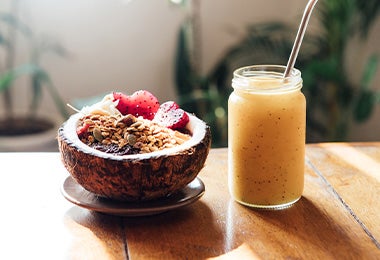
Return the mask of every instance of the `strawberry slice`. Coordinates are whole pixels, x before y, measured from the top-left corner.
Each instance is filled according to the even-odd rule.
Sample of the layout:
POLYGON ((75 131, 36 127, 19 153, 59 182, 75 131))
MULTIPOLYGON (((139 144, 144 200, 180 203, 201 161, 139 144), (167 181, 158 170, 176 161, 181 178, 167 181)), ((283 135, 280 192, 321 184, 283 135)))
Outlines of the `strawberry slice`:
POLYGON ((120 92, 113 92, 113 96, 114 100, 113 101, 119 100, 118 101, 118 103, 116 107, 123 115, 126 115, 128 112, 129 97, 126 95, 120 92))
POLYGON ((114 100, 120 101, 116 107, 123 115, 131 114, 137 117, 141 116, 146 119, 152 120, 160 105, 159 101, 153 94, 148 91, 144 90, 140 90, 135 92, 130 96, 124 94, 119 92, 114 92, 113 94, 114 100))
POLYGON ((154 117, 153 122, 171 129, 179 129, 184 128, 189 121, 189 117, 188 115, 183 109, 179 108, 179 105, 173 101, 167 101, 160 106, 155 116, 154 117))

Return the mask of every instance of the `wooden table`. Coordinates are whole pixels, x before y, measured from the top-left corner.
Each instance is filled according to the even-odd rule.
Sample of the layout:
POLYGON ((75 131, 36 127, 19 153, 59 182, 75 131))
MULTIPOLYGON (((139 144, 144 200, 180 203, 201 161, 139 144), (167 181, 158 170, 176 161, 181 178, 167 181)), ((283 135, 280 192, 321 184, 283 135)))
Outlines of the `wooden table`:
POLYGON ((280 211, 253 210, 236 203, 230 198, 227 187, 227 149, 212 149, 205 166, 199 176, 206 185, 206 191, 202 198, 194 203, 185 207, 153 216, 137 217, 132 218, 106 215, 90 211, 71 204, 60 194, 60 186, 68 174, 61 163, 59 153, 0 153, 2 183, 0 191, 1 218, 0 225, 1 242, 0 259, 204 259, 208 258, 235 259, 238 254, 260 259, 380 259, 380 143, 330 143, 307 145, 305 189, 304 194, 300 201, 291 208, 280 211))

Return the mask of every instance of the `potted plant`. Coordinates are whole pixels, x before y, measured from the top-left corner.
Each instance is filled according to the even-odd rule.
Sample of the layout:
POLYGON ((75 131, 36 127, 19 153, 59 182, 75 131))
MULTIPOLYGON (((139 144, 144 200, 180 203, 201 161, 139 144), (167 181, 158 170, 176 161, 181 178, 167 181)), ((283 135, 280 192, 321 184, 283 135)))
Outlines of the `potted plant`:
POLYGON ((36 145, 42 145, 46 142, 55 141, 56 132, 58 120, 39 110, 42 100, 43 90, 47 91, 53 99, 62 118, 58 121, 60 122, 69 116, 66 106, 61 97, 47 71, 41 64, 41 59, 48 53, 53 53, 62 56, 66 54, 65 49, 57 42, 53 39, 47 36, 36 35, 30 27, 19 18, 18 13, 20 6, 19 0, 12 0, 9 12, 0 12, 0 24, 4 30, 0 30, 0 45, 1 51, 5 54, 4 59, 0 61, 0 92, 2 100, 2 113, 0 119, 0 150, 6 151, 11 150, 24 150, 37 149, 36 145), (22 91, 30 98, 28 106, 20 110, 20 104, 14 88, 21 78, 27 79, 29 89, 22 91), (28 59, 20 64, 16 64, 17 44, 17 40, 21 35, 29 45, 30 55, 28 59))
MULTIPOLYGON (((361 81, 357 84, 351 82, 346 64, 348 45, 355 36, 364 41, 374 23, 378 17, 380 8, 380 0, 327 0, 318 2, 314 16, 320 24, 320 30, 315 35, 309 32, 305 35, 300 53, 298 57, 296 67, 302 71, 304 83, 303 90, 308 102, 307 119, 307 141, 341 141, 346 140, 352 122, 360 123, 370 118, 376 104, 380 102, 380 93, 370 87, 377 70, 378 64, 378 54, 373 54, 366 62, 364 68, 357 68, 357 73, 361 73, 361 81)), ((206 95, 196 95, 199 89, 204 93, 217 93, 218 95, 208 95, 207 100, 218 101, 223 107, 224 111, 227 111, 227 100, 231 86, 232 73, 238 67, 255 64, 286 64, 289 57, 298 25, 294 26, 280 22, 270 22, 262 24, 255 24, 248 27, 246 35, 236 44, 230 47, 210 72, 203 76, 193 70, 188 58, 191 48, 186 47, 192 41, 185 41, 186 31, 181 27, 177 48, 177 60, 176 64, 177 88, 180 94, 186 94, 187 102, 198 104, 199 96, 206 97, 206 95)), ((217 128, 212 130, 219 132, 226 128, 217 128)))

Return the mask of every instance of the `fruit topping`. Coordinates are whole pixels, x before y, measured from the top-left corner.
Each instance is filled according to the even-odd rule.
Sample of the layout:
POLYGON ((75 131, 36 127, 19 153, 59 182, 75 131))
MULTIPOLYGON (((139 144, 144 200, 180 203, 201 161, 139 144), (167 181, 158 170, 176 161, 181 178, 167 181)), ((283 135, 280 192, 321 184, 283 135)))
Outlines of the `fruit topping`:
POLYGON ((184 128, 189 121, 189 117, 188 115, 183 109, 179 108, 179 105, 173 101, 168 101, 162 104, 161 104, 159 108, 154 117, 153 122, 171 129, 179 129, 184 128))
POLYGON ((85 123, 81 126, 77 127, 77 134, 79 137, 80 138, 81 138, 86 134, 88 129, 90 126, 91 125, 85 123))
POLYGON ((123 93, 119 92, 114 92, 112 93, 113 95, 114 101, 118 101, 116 107, 120 112, 120 113, 124 115, 128 114, 129 102, 129 97, 123 93))
POLYGON ((117 109, 124 115, 131 114, 137 117, 141 116, 146 119, 151 120, 154 118, 155 114, 159 108, 160 104, 157 98, 153 94, 148 91, 144 90, 140 90, 135 92, 130 96, 124 94, 119 92, 114 92, 113 94, 114 100, 118 100, 117 109))
POLYGON ((185 127, 189 121, 189 115, 173 101, 168 101, 160 105, 157 98, 151 93, 145 90, 139 90, 129 96, 121 92, 113 92, 105 96, 101 101, 90 106, 86 106, 80 111, 83 115, 76 130, 79 138, 88 145, 100 150, 114 151, 111 153, 144 153, 167 148, 181 144, 189 138, 190 134, 185 127))

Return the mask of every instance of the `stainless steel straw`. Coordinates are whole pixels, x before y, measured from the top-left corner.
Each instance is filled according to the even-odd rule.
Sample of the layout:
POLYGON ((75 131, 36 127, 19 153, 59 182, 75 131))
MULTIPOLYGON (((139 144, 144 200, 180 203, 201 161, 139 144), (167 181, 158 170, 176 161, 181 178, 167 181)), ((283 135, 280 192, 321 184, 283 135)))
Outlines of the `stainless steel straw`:
POLYGON ((287 65, 284 75, 284 77, 288 77, 295 64, 296 58, 297 58, 300 47, 301 44, 311 15, 313 9, 318 0, 310 0, 307 5, 304 12, 296 37, 287 65))

